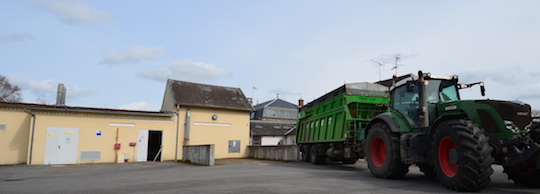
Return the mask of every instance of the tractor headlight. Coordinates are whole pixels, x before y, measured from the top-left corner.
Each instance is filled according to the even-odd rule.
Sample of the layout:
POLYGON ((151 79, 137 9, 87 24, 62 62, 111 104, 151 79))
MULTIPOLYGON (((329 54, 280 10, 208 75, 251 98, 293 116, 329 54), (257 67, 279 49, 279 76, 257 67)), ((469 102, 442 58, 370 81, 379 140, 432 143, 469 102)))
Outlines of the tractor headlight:
POLYGON ((507 129, 512 131, 513 132, 518 132, 519 130, 519 129, 513 122, 513 121, 504 120, 504 123, 507 129))

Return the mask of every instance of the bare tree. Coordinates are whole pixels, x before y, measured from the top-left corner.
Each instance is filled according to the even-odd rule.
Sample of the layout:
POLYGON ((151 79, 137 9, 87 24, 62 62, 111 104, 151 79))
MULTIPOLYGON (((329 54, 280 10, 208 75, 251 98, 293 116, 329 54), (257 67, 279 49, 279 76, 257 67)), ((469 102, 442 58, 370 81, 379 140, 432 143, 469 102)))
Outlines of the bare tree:
POLYGON ((6 77, 2 75, 0 75, 0 101, 7 102, 18 102, 22 101, 22 97, 19 86, 13 85, 12 85, 6 77))
POLYGON ((39 104, 48 105, 47 101, 44 99, 40 97, 39 96, 36 100, 36 103, 39 104))

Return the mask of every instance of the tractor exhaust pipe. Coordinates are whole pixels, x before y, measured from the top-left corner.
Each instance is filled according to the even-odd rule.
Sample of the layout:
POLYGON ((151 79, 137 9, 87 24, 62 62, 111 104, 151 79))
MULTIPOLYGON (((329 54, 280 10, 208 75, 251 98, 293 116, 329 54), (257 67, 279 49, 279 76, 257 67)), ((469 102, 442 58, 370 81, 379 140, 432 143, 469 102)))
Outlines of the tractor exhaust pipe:
POLYGON ((424 75, 422 71, 419 71, 418 74, 419 98, 420 109, 419 112, 419 119, 421 122, 421 128, 425 128, 429 127, 429 116, 427 106, 426 86, 424 78, 424 75))

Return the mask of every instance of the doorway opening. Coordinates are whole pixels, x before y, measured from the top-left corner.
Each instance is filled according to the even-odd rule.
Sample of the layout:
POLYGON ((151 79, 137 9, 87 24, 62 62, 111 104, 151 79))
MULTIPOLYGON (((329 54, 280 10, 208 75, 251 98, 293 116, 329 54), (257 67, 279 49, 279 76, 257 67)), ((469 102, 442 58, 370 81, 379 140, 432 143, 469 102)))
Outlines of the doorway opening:
POLYGON ((148 138, 148 144, 147 157, 147 161, 161 161, 162 151, 162 131, 149 131, 148 138))

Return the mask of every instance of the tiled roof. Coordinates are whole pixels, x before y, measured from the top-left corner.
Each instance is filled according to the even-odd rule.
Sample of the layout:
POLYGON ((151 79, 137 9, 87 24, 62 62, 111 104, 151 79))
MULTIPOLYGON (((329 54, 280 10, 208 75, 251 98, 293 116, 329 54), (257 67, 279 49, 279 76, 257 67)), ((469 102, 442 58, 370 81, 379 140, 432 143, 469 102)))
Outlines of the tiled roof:
POLYGON ((171 88, 171 89, 175 104, 183 106, 208 107, 211 108, 219 108, 236 110, 253 111, 253 108, 243 93, 240 88, 226 87, 193 83, 174 80, 169 79, 168 84, 171 88))
POLYGON ((298 109, 298 107, 297 105, 283 100, 278 98, 271 100, 255 105, 254 107, 256 110, 259 109, 266 107, 274 107, 285 108, 298 109))
MULTIPOLYGON (((267 121, 263 121, 253 120, 251 121, 250 122, 250 130, 252 135, 255 136, 282 136, 286 135, 286 133, 296 126, 296 122, 289 122, 267 121)), ((295 134, 293 133, 295 132, 287 134, 287 135, 291 134, 295 134)))

